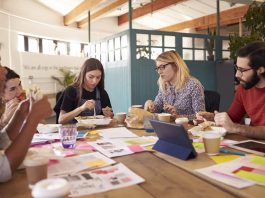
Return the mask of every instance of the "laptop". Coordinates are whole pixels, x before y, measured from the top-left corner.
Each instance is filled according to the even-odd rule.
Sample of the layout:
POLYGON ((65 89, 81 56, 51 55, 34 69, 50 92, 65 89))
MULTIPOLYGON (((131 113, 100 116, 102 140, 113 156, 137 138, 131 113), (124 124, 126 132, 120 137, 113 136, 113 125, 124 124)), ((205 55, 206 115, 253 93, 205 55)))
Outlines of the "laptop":
POLYGON ((192 144, 192 140, 189 137, 187 132, 183 126, 184 125, 180 125, 171 123, 162 122, 157 120, 150 120, 151 125, 153 126, 154 130, 157 135, 159 139, 154 146, 153 149, 158 151, 172 156, 184 160, 195 158, 197 154, 192 144))

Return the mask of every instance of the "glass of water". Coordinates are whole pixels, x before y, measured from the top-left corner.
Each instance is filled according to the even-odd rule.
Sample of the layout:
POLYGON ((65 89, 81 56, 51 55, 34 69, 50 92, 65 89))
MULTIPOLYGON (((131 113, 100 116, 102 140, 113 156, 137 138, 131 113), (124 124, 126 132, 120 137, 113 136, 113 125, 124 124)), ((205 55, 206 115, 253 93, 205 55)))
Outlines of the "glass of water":
POLYGON ((75 148, 77 136, 78 135, 77 128, 75 124, 70 124, 68 125, 61 125, 59 128, 59 132, 60 138, 63 148, 70 149, 71 149, 75 148))

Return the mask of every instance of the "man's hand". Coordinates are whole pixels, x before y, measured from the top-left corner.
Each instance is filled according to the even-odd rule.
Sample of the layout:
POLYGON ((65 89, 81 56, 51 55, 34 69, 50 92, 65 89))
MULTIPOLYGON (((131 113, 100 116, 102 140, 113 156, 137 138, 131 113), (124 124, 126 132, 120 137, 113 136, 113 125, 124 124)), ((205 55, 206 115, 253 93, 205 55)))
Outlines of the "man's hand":
POLYGON ((235 123, 233 123, 231 119, 226 112, 218 113, 220 112, 215 112, 215 116, 214 119, 216 123, 216 125, 219 125, 225 128, 228 132, 233 133, 235 127, 235 123))

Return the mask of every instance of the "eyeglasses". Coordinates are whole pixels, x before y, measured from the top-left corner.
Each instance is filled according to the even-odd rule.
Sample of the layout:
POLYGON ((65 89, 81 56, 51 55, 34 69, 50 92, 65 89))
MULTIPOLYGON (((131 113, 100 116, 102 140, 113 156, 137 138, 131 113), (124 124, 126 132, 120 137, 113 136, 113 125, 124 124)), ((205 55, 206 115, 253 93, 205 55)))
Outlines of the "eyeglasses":
POLYGON ((162 65, 161 65, 157 67, 155 67, 155 69, 158 73, 159 70, 164 70, 168 64, 169 65, 173 63, 167 63, 162 65))
POLYGON ((254 69, 252 68, 245 69, 240 67, 239 67, 236 65, 234 65, 234 66, 237 72, 238 70, 242 76, 244 72, 254 69))

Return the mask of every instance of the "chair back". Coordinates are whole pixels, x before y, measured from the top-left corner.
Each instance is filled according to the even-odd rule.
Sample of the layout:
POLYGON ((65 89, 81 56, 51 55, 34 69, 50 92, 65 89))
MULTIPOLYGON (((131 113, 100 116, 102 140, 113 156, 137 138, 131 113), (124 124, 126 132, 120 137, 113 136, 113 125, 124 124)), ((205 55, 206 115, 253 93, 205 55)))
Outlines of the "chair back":
POLYGON ((218 92, 209 90, 205 90, 204 92, 205 98, 205 107, 207 112, 214 112, 215 110, 219 111, 220 101, 220 94, 218 92))
POLYGON ((63 101, 64 93, 64 91, 60 91, 62 92, 58 92, 56 95, 56 104, 54 108, 53 109, 56 115, 56 124, 58 124, 59 114, 60 116, 61 105, 63 101))

